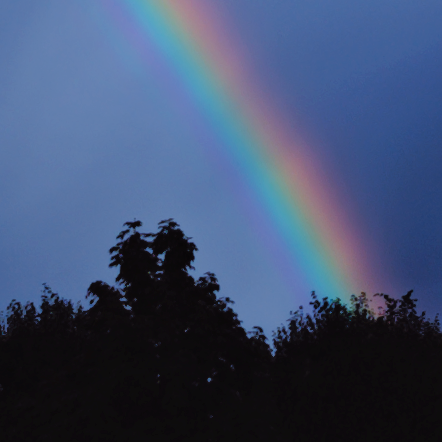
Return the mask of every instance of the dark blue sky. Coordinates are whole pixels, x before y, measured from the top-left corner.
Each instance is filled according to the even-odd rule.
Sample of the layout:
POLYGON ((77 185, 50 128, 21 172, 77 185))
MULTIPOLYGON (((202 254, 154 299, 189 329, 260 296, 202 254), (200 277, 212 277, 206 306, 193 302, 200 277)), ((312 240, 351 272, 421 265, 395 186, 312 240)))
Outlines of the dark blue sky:
MULTIPOLYGON (((311 287, 286 287, 263 242, 250 227, 223 169, 213 159, 207 146, 202 146, 129 47, 114 35, 110 25, 93 1, 74 4, 65 0, 15 1, 5 0, 0 3, 0 257, 1 302, 4 310, 11 299, 39 301, 43 281, 67 299, 83 300, 90 282, 100 279, 112 283, 116 273, 108 269, 109 251, 124 222, 136 218, 143 220, 145 231, 155 231, 158 221, 172 216, 197 245, 196 274, 213 271, 221 284, 220 296, 230 296, 236 303, 234 308, 247 331, 255 325, 262 325, 267 336, 289 317, 289 311, 309 304, 311 287)), ((243 53, 283 114, 297 122, 315 153, 321 155, 340 192, 353 203, 360 228, 376 252, 376 266, 394 288, 389 293, 397 298, 413 288, 420 306, 431 318, 442 309, 442 5, 440 1, 294 1, 224 0, 223 11, 243 53)))

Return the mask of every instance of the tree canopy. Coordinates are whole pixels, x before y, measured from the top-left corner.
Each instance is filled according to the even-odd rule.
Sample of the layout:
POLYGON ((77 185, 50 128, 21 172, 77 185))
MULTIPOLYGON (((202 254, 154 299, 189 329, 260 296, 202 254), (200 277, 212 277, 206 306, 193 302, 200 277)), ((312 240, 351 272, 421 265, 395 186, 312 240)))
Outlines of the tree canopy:
POLYGON ((385 300, 386 309, 376 314, 370 308, 366 294, 353 295, 349 305, 312 294, 313 313, 305 315, 302 306, 273 335, 274 355, 260 326, 246 333, 230 305, 235 303, 229 298, 216 298, 220 288, 215 274, 207 273, 198 279, 190 275, 197 247, 172 218, 160 222, 157 233, 140 233, 141 221, 126 222, 110 252, 110 266, 119 269, 114 287, 102 281, 92 282, 87 291, 89 310, 62 298, 45 283, 39 310, 32 302, 24 305, 12 299, 0 330, 0 424, 3 440, 119 441, 146 438, 155 441, 255 441, 367 440, 429 440, 441 429, 442 387, 439 373, 442 367, 441 335, 438 314, 432 322, 416 312, 416 302, 411 291, 398 300, 384 294, 375 294, 385 300))

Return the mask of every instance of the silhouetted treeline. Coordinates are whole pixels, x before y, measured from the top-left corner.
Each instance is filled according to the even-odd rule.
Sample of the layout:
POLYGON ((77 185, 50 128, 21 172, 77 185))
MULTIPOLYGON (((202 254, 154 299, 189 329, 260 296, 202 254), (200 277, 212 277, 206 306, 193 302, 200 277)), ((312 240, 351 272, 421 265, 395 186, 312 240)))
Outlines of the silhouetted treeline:
POLYGON ((60 297, 45 285, 39 310, 31 302, 24 306, 13 300, 8 307, 0 341, 0 441, 7 441, 256 441, 405 441, 440 440, 442 425, 442 339, 438 317, 432 322, 417 313, 411 290, 398 301, 382 293, 387 308, 376 315, 370 308, 366 295, 352 296, 350 307, 325 297, 320 302, 312 292, 313 313, 304 315, 302 307, 291 316, 286 326, 273 333, 274 355, 261 328, 246 332, 229 304, 234 304, 229 298, 216 298, 219 287, 215 274, 209 273, 196 280, 189 274, 197 248, 172 219, 160 222, 158 233, 140 234, 141 221, 126 222, 115 246, 110 249, 111 265, 119 270, 114 288, 101 280, 90 284, 86 297, 92 306, 87 310, 60 297))

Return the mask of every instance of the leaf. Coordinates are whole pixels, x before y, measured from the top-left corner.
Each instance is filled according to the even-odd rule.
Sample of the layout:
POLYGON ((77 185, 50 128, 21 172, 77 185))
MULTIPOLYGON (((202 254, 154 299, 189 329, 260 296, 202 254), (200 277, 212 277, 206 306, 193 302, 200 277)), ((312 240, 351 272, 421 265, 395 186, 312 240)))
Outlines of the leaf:
POLYGON ((124 239, 124 236, 131 231, 128 229, 126 230, 125 230, 121 232, 120 233, 117 237, 117 239, 124 239))

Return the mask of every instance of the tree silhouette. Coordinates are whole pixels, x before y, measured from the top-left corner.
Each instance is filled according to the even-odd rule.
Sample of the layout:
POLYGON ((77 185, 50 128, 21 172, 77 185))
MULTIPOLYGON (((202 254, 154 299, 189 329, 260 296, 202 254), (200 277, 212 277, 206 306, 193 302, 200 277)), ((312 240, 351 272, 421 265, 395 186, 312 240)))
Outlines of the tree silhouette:
POLYGON ((351 297, 349 305, 312 294, 313 313, 305 315, 302 306, 289 317, 287 327, 278 328, 273 335, 274 355, 260 326, 246 333, 230 305, 235 303, 229 298, 216 298, 220 287, 214 273, 208 273, 196 279, 189 274, 197 248, 172 219, 160 221, 158 233, 140 233, 141 221, 126 222, 110 252, 110 266, 118 269, 115 287, 98 280, 89 285, 86 296, 91 307, 87 310, 61 298, 44 283, 40 308, 12 300, 0 329, 0 425, 3 441, 115 441, 148 439, 154 441, 330 441, 434 440, 441 428, 442 396, 442 344, 438 314, 433 322, 416 313, 416 302, 411 291, 398 300, 384 294, 375 294, 385 300, 386 308, 375 314, 365 293, 351 297))
POLYGON ((359 434, 357 440, 423 440, 424 435, 432 440, 432 436, 440 424, 427 420, 430 413, 428 405, 440 400, 442 391, 438 371, 442 367, 439 323, 438 319, 431 323, 424 320, 425 312, 419 317, 415 310, 416 305, 409 292, 397 301, 386 295, 376 295, 386 298, 387 310, 376 318, 369 309, 365 293, 351 299, 352 308, 341 305, 339 298, 331 303, 324 297, 322 305, 313 291, 312 295, 313 315, 303 316, 302 307, 291 316, 288 329, 282 327, 274 334, 275 354, 275 391, 287 417, 284 425, 287 435, 296 430, 304 436, 299 440, 335 438, 342 440, 355 440, 355 434, 359 434), (326 417, 327 424, 320 430, 314 424, 318 416, 326 417), (366 416, 369 410, 371 419, 366 416))

